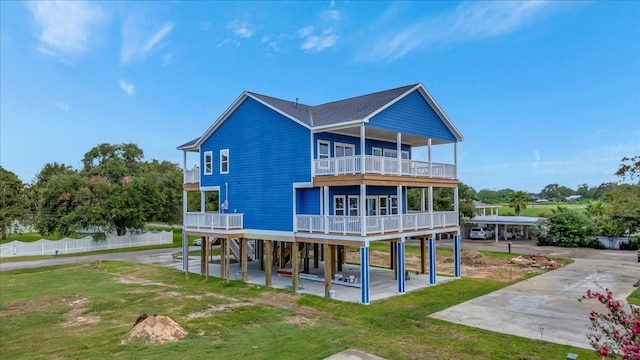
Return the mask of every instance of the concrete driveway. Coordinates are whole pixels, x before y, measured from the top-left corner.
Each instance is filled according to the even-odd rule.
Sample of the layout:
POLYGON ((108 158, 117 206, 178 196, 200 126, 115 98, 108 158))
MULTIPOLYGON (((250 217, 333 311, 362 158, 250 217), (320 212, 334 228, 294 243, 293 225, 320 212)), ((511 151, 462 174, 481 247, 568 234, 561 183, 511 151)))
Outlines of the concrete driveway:
MULTIPOLYGON (((451 322, 498 332, 590 349, 586 336, 589 322, 588 318, 591 310, 605 310, 600 305, 592 301, 581 303, 577 301, 588 289, 595 290, 607 288, 613 291, 615 298, 624 299, 635 289, 633 285, 640 280, 640 264, 637 260, 635 251, 623 251, 580 249, 563 249, 546 247, 533 247, 521 252, 524 247, 513 250, 524 253, 535 252, 574 258, 575 263, 513 285, 433 314, 432 317, 451 322)), ((463 248, 487 246, 487 244, 471 244, 464 242, 463 248)))

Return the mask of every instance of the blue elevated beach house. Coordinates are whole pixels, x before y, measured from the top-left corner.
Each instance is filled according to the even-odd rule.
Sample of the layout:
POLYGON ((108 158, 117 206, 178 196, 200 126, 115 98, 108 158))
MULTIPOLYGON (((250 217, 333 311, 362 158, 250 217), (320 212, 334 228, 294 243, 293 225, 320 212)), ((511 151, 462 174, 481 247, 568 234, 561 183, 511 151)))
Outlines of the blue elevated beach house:
MULTIPOLYGON (((396 275, 397 293, 405 293, 405 241, 411 238, 421 242, 422 272, 427 273, 425 255, 428 248, 430 283, 435 284, 435 239, 442 234, 459 235, 457 160, 457 144, 464 138, 421 83, 313 106, 250 92, 243 92, 231 105, 201 136, 179 147, 184 153, 184 236, 201 236, 203 245, 202 270, 208 275, 210 249, 213 244, 222 245, 221 276, 229 279, 231 257, 240 264, 243 280, 247 281, 247 261, 257 261, 265 274, 265 285, 270 286, 273 267, 279 274, 291 276, 293 290, 298 289, 299 277, 321 268, 319 281, 324 276, 325 296, 329 296, 349 252, 359 256, 360 274, 344 282, 361 289, 360 303, 368 304, 370 300, 370 277, 369 264, 371 243, 386 242, 391 246, 390 264, 396 275), (453 189, 448 211, 434 211, 434 192, 443 188, 453 189), (188 192, 200 192, 200 211, 188 212, 188 192), (187 170, 188 152, 197 153, 200 165, 187 170), (208 208, 206 200, 217 195, 217 203, 208 208)), ((455 236, 455 276, 460 277, 459 236, 455 236)))

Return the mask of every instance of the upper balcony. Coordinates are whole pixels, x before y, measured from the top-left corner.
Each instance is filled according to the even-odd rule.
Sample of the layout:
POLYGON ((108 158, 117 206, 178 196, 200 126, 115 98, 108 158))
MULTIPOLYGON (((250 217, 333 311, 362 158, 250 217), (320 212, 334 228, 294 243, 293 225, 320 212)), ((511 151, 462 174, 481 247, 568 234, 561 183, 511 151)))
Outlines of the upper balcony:
POLYGON ((194 232, 205 233, 232 233, 241 232, 244 227, 244 215, 241 213, 232 213, 228 214, 222 213, 212 213, 208 212, 204 213, 198 212, 188 212, 184 214, 184 224, 185 230, 194 232))
POLYGON ((362 157, 359 155, 351 156, 317 159, 314 160, 314 172, 315 176, 334 175, 361 174, 391 175, 447 179, 456 179, 456 166, 452 164, 448 164, 418 161, 414 160, 392 158, 368 155, 364 156, 364 170, 362 164, 362 157))

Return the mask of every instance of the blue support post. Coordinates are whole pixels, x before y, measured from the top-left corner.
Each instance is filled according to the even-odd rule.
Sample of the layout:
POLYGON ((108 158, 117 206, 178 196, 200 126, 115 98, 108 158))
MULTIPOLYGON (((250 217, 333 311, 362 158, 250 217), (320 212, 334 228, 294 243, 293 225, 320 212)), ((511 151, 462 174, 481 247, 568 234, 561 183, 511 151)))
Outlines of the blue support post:
POLYGON ((183 245, 182 248, 183 252, 182 267, 185 272, 188 272, 187 266, 188 252, 188 238, 186 234, 183 229, 182 236, 182 241, 183 245))
POLYGON ((429 262, 429 284, 432 285, 436 285, 436 253, 435 238, 429 238, 428 240, 429 262))
POLYGON ((360 256, 361 260, 360 269, 361 291, 361 304, 370 304, 369 293, 369 247, 360 247, 360 256))
POLYGON ((461 277, 461 246, 460 237, 458 234, 454 235, 454 278, 458 278, 457 279, 461 277))
POLYGON ((397 288, 398 294, 404 294, 405 292, 405 250, 405 245, 404 240, 400 242, 396 243, 396 256, 397 262, 396 260, 397 268, 397 288))

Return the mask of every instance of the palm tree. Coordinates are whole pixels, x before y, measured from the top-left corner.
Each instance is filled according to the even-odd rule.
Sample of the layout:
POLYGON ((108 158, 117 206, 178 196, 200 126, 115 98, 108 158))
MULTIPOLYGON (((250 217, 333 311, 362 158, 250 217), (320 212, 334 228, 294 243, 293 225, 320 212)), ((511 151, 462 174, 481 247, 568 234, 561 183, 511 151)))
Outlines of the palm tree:
POLYGON ((514 208, 515 215, 519 217, 522 210, 526 209, 526 205, 530 200, 530 196, 523 191, 515 191, 509 195, 508 199, 510 207, 514 208))

